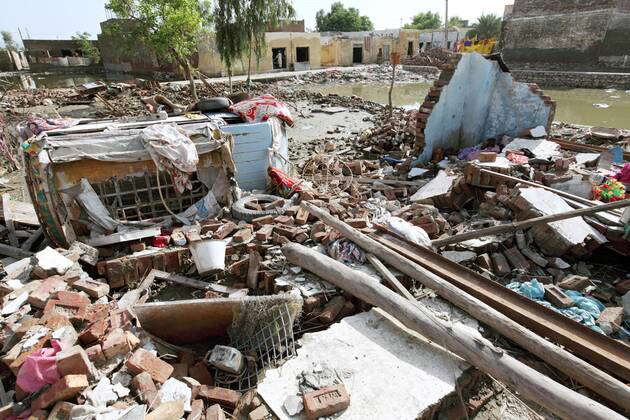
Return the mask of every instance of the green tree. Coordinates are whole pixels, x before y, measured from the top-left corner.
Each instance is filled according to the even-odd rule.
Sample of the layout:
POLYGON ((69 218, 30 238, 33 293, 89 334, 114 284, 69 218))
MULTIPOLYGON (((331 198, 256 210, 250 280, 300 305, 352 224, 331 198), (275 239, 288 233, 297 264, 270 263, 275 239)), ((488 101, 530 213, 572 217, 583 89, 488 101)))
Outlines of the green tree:
POLYGON ((100 52, 89 39, 91 35, 87 32, 78 32, 70 38, 77 41, 77 45, 82 51, 84 56, 92 59, 94 63, 100 63, 100 52))
POLYGON ((293 17, 295 13, 291 0, 245 0, 244 15, 244 25, 243 27, 246 32, 246 36, 248 51, 248 71, 247 86, 250 87, 251 77, 252 54, 256 57, 257 66, 260 62, 261 58, 265 55, 267 46, 265 35, 269 28, 278 26, 282 20, 288 19, 293 17))
POLYGON ((199 38, 207 29, 203 26, 208 22, 208 18, 204 14, 208 11, 207 2, 200 3, 199 0, 107 0, 106 8, 125 21, 114 24, 111 31, 129 43, 136 43, 141 42, 152 48, 160 58, 175 60, 182 69, 189 81, 191 94, 194 100, 198 100, 190 58, 196 51, 199 38))
POLYGON ((413 18, 412 23, 404 25, 404 29, 433 29, 440 28, 442 25, 440 15, 429 11, 430 12, 423 12, 416 14, 413 18))
POLYGON ((247 39, 248 31, 244 29, 244 17, 243 0, 217 0, 213 13, 215 35, 217 48, 220 56, 227 69, 228 73, 230 88, 232 91, 232 70, 234 63, 246 53, 248 48, 247 39))
POLYGON ((3 42, 6 49, 9 50, 17 51, 18 49, 17 43, 13 40, 13 38, 12 34, 8 31, 0 31, 0 35, 2 36, 3 42))
POLYGON ((448 24, 449 27, 454 27, 461 28, 465 27, 464 22, 464 20, 456 16, 454 16, 450 18, 448 24))
POLYGON ((492 38, 498 38, 501 32, 502 20, 499 16, 492 14, 488 15, 483 15, 479 17, 477 22, 472 25, 473 29, 467 32, 467 37, 472 38, 476 37, 480 40, 484 40, 492 38))
POLYGON ((340 32, 371 31, 375 29, 369 17, 360 15, 359 10, 355 8, 347 8, 340 2, 336 2, 331 5, 331 10, 327 13, 322 9, 317 12, 316 19, 317 31, 322 32, 331 31, 340 32))

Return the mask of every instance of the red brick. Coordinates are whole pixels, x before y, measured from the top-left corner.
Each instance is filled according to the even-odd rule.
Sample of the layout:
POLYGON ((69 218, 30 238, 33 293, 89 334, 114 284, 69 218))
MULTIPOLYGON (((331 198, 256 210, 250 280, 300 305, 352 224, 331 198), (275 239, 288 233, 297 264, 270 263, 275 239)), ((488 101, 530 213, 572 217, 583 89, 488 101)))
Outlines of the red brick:
POLYGON ((298 229, 289 226, 283 225, 278 225, 274 227, 274 232, 281 236, 283 236, 289 239, 293 239, 296 235, 298 233, 298 229))
POLYGON ((199 383, 203 385, 214 386, 214 380, 204 362, 198 362, 192 366, 188 370, 188 375, 199 382, 199 383))
POLYGON ((249 413, 248 418, 248 420, 267 420, 273 418, 270 414, 265 405, 260 405, 249 413))
POLYGON ((350 403, 350 399, 344 385, 342 384, 336 386, 324 388, 316 391, 305 393, 303 398, 306 416, 310 419, 314 419, 325 416, 331 415, 346 409, 350 403))
POLYGON ((273 222, 273 216, 271 215, 267 215, 262 217, 256 218, 252 220, 252 224, 257 228, 271 223, 273 222))
POLYGON ((108 326, 107 320, 99 320, 89 325, 79 336, 79 340, 82 344, 87 345, 95 342, 100 340, 105 334, 107 330, 108 326))
POLYGON ((262 242, 266 242, 270 239, 274 229, 274 225, 264 225, 257 231, 255 235, 256 239, 262 242))
POLYGON ((102 344, 103 353, 107 359, 112 359, 120 355, 125 355, 133 349, 132 345, 129 341, 126 332, 120 328, 116 328, 109 332, 105 337, 102 344))
POLYGON ((608 334, 610 334, 619 331, 622 322, 624 317, 624 307, 610 307, 603 310, 597 320, 597 324, 608 334))
POLYGON ((285 200, 283 199, 279 199, 269 203, 265 204, 263 207, 264 210, 275 209, 275 208, 283 206, 285 204, 285 200))
POLYGON ((75 345, 75 346, 57 353, 56 358, 57 369, 60 376, 73 375, 85 375, 89 377, 93 375, 94 369, 85 350, 79 345, 75 345))
POLYGON ((492 253, 491 257, 496 274, 500 276, 503 275, 511 273, 510 265, 505 257, 502 253, 492 253))
POLYGON ((135 391, 139 399, 144 403, 152 403, 157 395, 157 390, 151 376, 148 372, 142 372, 133 378, 130 384, 131 388, 135 391))
POLYGON ((294 225, 294 218, 286 215, 280 215, 282 216, 277 216, 274 220, 275 223, 287 225, 294 225))
POLYGON ((300 207, 295 216, 295 223, 298 225, 302 225, 306 224, 310 215, 310 213, 305 209, 301 207, 300 207))
POLYGON ((58 300, 49 300, 46 305, 44 309, 44 314, 57 314, 66 316, 73 322, 80 322, 85 319, 86 311, 87 306, 82 304, 62 302, 58 300))
POLYGON ((565 308, 569 307, 573 305, 573 300, 564 293, 558 286, 554 285, 544 285, 545 293, 545 299, 554 305, 560 308, 565 308))
POLYGON ((343 308, 345 304, 345 299, 341 296, 336 296, 331 299, 324 307, 321 313, 319 318, 322 323, 332 323, 343 308))
POLYGON ((88 380, 85 375, 67 375, 56 382, 33 402, 31 406, 32 410, 44 409, 59 401, 70 399, 82 391, 89 386, 88 380))
POLYGON ((98 281, 90 279, 83 279, 74 283, 73 287, 88 294, 91 297, 97 299, 108 294, 110 290, 110 288, 108 284, 98 281))
POLYGON ((89 347, 85 350, 88 357, 91 362, 97 365, 104 364, 102 363, 106 362, 106 358, 102 350, 102 346, 100 344, 96 344, 96 345, 89 347))
POLYGON ((199 392, 199 397, 200 397, 206 400, 211 404, 219 404, 223 406, 228 407, 232 409, 235 408, 241 396, 241 393, 230 389, 217 387, 213 387, 202 385, 199 392))
POLYGON ((349 219, 351 220, 346 220, 346 223, 352 227, 359 229, 365 228, 369 225, 368 224, 367 220, 363 219, 349 219))
POLYGON ((63 303, 67 303, 72 304, 78 306, 91 304, 90 298, 84 294, 78 292, 63 290, 56 292, 54 296, 56 300, 58 300, 63 303))
POLYGON ((495 162, 497 157, 497 153, 495 152, 481 152, 479 155, 479 161, 482 162, 495 162))
POLYGON ((13 416, 13 409, 14 405, 13 403, 9 403, 9 404, 4 406, 0 408, 0 420, 3 420, 9 417, 13 416))
POLYGON ((122 310, 118 310, 110 314, 110 320, 111 328, 121 328, 125 329, 131 325, 133 318, 130 312, 126 309, 122 310))
POLYGON ((568 289, 577 291, 581 291, 591 284, 589 279, 590 278, 576 275, 572 275, 562 279, 558 284, 558 286, 564 289, 568 289))
POLYGON ((144 372, 148 372, 153 380, 160 383, 164 383, 171 375, 173 371, 173 367, 169 364, 163 361, 151 353, 141 348, 140 347, 126 363, 128 370, 134 374, 138 374, 144 372))
POLYGON ((233 241, 238 243, 242 243, 248 241, 252 236, 252 229, 250 228, 245 228, 247 229, 242 229, 237 232, 233 237, 233 241))
POLYGON ((229 222, 224 224, 214 233, 213 238, 216 239, 224 239, 229 235, 237 228, 236 224, 232 222, 229 222))
POLYGON ((29 295, 28 299, 28 303, 35 307, 40 309, 44 309, 48 300, 50 300, 55 291, 61 290, 66 288, 66 283, 62 277, 58 276, 53 276, 46 279, 29 295))

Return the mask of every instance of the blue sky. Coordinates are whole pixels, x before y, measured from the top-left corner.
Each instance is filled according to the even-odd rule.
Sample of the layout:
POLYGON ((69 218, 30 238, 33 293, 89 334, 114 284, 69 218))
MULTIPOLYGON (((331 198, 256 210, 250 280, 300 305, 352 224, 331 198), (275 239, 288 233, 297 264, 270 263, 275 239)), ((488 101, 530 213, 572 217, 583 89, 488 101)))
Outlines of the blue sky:
MULTIPOLYGON (((0 0, 0 30, 8 30, 14 34, 14 39, 19 41, 18 26, 25 38, 42 39, 69 39, 73 33, 87 31, 95 39, 100 30, 99 22, 108 19, 104 6, 105 0, 0 0)), ((408 23, 414 14, 423 11, 432 11, 444 14, 444 0, 423 0, 419 1, 401 0, 341 0, 348 7, 357 7, 362 14, 369 16, 377 29, 390 29, 400 27, 401 23, 408 23)), ((483 13, 487 14, 492 13, 502 15, 505 4, 511 4, 514 0, 482 0, 478 1, 462 0, 449 0, 449 15, 456 15, 473 21, 483 13)), ((305 19, 307 28, 315 29, 315 14, 320 9, 329 9, 334 0, 293 0, 299 19, 305 19)))

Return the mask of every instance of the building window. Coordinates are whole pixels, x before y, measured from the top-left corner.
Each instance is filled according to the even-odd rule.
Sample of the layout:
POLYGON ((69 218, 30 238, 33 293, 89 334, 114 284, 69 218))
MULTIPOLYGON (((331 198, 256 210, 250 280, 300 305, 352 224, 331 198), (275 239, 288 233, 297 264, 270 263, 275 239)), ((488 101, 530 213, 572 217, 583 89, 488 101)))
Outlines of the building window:
POLYGON ((296 61, 301 63, 304 62, 309 62, 309 47, 297 47, 296 50, 296 61))
POLYGON ((419 45, 419 50, 422 51, 424 44, 424 42, 420 42, 419 45))
POLYGON ((452 41, 448 41, 447 45, 447 49, 451 50, 449 49, 451 49, 452 41))
POLYGON ((409 41, 408 44, 407 55, 409 56, 413 56, 413 51, 414 53, 413 46, 413 41, 409 41))

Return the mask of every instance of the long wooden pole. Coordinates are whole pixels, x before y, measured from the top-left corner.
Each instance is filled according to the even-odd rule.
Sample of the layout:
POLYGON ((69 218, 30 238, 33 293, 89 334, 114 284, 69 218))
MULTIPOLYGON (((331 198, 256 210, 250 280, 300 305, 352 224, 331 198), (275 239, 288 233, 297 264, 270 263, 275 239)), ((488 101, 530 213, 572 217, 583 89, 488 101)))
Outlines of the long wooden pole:
POLYGON ((538 217, 518 222, 514 222, 491 227, 474 231, 468 232, 442 239, 432 240, 432 245, 436 247, 442 247, 450 244, 457 243, 467 240, 486 236, 499 234, 528 228, 535 225, 573 218, 625 207, 630 207, 630 199, 575 210, 571 211, 538 217))
POLYGON ((615 402, 630 411, 630 387, 565 350, 553 344, 512 320, 500 312, 454 286, 440 277, 377 242, 316 206, 303 201, 301 206, 314 216, 335 229, 369 253, 376 255, 379 259, 435 291, 441 296, 468 313, 478 320, 490 326, 525 349, 597 393, 615 402))
POLYGON ((429 310, 420 307, 376 282, 366 274, 350 268, 317 251, 295 243, 288 243, 282 250, 288 261, 310 271, 359 298, 382 309, 410 328, 464 359, 481 370, 512 387, 525 397, 540 404, 562 418, 575 419, 577 412, 581 418, 608 420, 625 418, 612 410, 576 392, 569 389, 522 363, 495 346, 477 332, 460 323, 448 323, 433 316, 429 310))
POLYGON ((480 173, 483 174, 489 175, 489 176, 508 181, 515 183, 519 183, 537 188, 541 188, 554 193, 564 198, 569 199, 582 204, 590 206, 595 206, 600 204, 595 201, 586 199, 566 192, 534 182, 520 179, 512 176, 499 173, 485 169, 479 168, 480 173))

